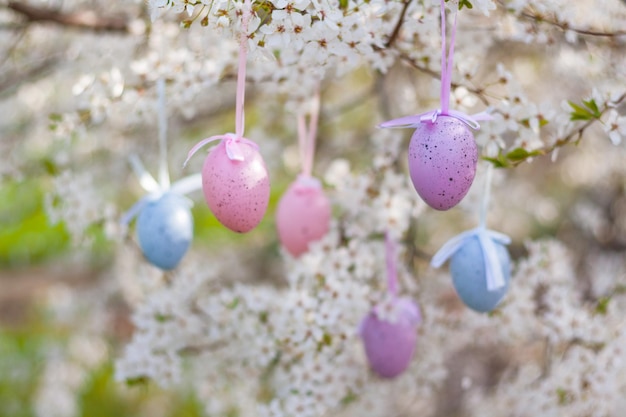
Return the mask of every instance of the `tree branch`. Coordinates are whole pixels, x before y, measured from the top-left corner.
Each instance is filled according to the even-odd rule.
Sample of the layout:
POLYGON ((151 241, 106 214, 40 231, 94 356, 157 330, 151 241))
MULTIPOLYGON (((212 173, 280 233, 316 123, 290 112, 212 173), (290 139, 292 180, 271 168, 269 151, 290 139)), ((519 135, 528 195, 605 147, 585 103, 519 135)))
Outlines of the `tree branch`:
POLYGON ((7 95, 16 90, 24 81, 36 79, 44 75, 59 62, 59 57, 47 57, 40 62, 29 67, 23 68, 18 72, 17 71, 11 74, 3 74, 3 79, 0 79, 0 97, 7 95))
MULTIPOLYGON (((556 17, 551 17, 538 13, 531 9, 527 9, 520 12, 519 16, 527 20, 532 21, 537 24, 544 23, 558 28, 564 31, 571 31, 580 35, 597 37, 612 38, 626 35, 626 30, 603 31, 601 30, 590 28, 584 28, 571 26, 568 22, 559 21, 556 17)), ((507 8, 503 1, 499 0, 498 4, 510 13, 513 12, 507 8)))
POLYGON ((19 1, 9 1, 7 7, 26 18, 28 22, 48 22, 67 27, 99 32, 116 32, 125 33, 129 32, 129 26, 128 19, 124 17, 108 17, 99 15, 93 11, 83 11, 68 13, 64 13, 54 9, 41 7, 32 6, 19 1))
POLYGON ((392 46, 399 34, 401 28, 403 24, 407 10, 411 0, 404 0, 404 4, 397 22, 385 45, 387 49, 392 46))

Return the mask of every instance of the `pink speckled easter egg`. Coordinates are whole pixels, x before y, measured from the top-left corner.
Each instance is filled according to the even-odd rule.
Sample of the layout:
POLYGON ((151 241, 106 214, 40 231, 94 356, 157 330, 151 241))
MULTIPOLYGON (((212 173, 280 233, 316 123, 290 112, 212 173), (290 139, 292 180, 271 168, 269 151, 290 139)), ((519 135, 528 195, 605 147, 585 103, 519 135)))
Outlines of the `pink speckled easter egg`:
POLYGON ((331 205, 318 180, 310 177, 301 177, 292 183, 279 202, 276 215, 276 223, 280 242, 292 255, 297 257, 308 250, 309 243, 320 239, 328 232, 331 215, 331 205))
POLYGON ((414 187, 422 199, 433 208, 439 210, 447 210, 458 204, 468 192, 475 177, 478 156, 477 147, 472 133, 467 125, 455 118, 447 116, 439 116, 435 123, 422 123, 413 134, 409 147, 409 170, 414 187))
POLYGON ((222 141, 212 149, 205 160, 202 171, 202 180, 205 199, 210 209, 219 221, 228 228, 236 232, 245 233, 253 229, 260 223, 267 209, 270 193, 269 176, 264 162, 258 150, 246 143, 239 144, 243 157, 242 161, 232 160, 227 156, 225 141, 222 141))
POLYGON ((418 306, 412 301, 408 299, 397 299, 393 308, 396 312, 393 321, 380 319, 377 309, 384 308, 384 306, 377 306, 363 319, 360 329, 360 335, 364 344, 365 352, 371 369, 380 376, 386 378, 394 378, 406 370, 412 359, 417 339, 417 327, 421 321, 421 315, 418 306))

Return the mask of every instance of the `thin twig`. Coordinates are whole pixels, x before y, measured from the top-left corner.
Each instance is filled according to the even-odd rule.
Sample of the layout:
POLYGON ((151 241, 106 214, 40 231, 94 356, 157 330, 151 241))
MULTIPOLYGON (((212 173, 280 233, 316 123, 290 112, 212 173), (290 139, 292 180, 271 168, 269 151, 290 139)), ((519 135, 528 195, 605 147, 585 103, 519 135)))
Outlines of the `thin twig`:
POLYGON ((38 7, 29 5, 22 2, 14 1, 9 1, 6 7, 21 15, 26 18, 28 22, 48 22, 57 24, 62 26, 99 32, 116 32, 125 33, 129 32, 129 23, 127 18, 123 17, 110 17, 102 16, 94 11, 83 11, 68 13, 64 13, 51 8, 38 7))
POLYGON ((385 45, 386 48, 390 48, 398 37, 400 31, 402 26, 405 19, 406 13, 411 0, 405 0, 397 22, 385 45))
MULTIPOLYGON (((425 66, 419 64, 412 58, 405 54, 400 54, 399 57, 401 60, 407 63, 417 70, 426 74, 436 79, 440 79, 440 74, 436 71, 432 69, 425 66)), ((464 87, 469 92, 476 96, 484 105, 488 106, 489 104, 488 96, 484 89, 476 88, 470 86, 464 85, 458 83, 452 82, 451 85, 453 88, 464 87)))
MULTIPOLYGON (((544 23, 558 28, 564 31, 571 31, 581 35, 597 37, 613 38, 626 35, 626 30, 604 31, 591 28, 583 28, 572 26, 567 22, 563 22, 554 17, 550 18, 550 17, 528 9, 521 12, 519 16, 537 23, 544 23)), ((507 9, 505 4, 501 1, 498 1, 498 4, 505 9, 507 9)))

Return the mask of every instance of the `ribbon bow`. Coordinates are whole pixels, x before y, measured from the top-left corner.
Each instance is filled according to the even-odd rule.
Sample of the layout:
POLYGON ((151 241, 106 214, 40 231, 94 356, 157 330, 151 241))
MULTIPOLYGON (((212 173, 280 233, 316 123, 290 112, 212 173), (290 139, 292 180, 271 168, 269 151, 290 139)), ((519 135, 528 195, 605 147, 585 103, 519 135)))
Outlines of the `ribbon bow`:
POLYGON ((244 156, 240 145, 243 143, 251 146, 258 151, 259 147, 255 142, 243 137, 239 137, 235 134, 231 133, 227 133, 222 135, 217 135, 206 138, 197 143, 189 152, 187 157, 183 164, 184 168, 193 155, 202 147, 211 142, 218 140, 224 140, 227 155, 230 160, 235 161, 244 161, 244 156))
POLYGON ((488 291, 495 291, 505 286, 506 284, 495 244, 496 242, 501 244, 508 245, 511 241, 510 237, 502 233, 486 229, 487 228, 481 226, 476 228, 466 231, 452 238, 442 246, 440 250, 434 255, 431 261, 431 265, 435 268, 439 268, 464 245, 472 238, 478 237, 483 255, 483 261, 485 266, 487 286, 488 291))
POLYGON ((478 130, 480 127, 479 121, 483 121, 494 120, 490 113, 490 109, 473 115, 469 115, 463 112, 449 109, 445 114, 442 109, 435 110, 415 115, 407 116, 395 119, 381 123, 378 127, 381 128, 417 128, 423 123, 435 123, 439 116, 448 116, 459 120, 474 130, 478 130))
POLYGON ((202 188, 202 181, 201 174, 196 174, 185 177, 177 181, 170 185, 157 182, 153 176, 145 169, 139 158, 135 155, 131 155, 129 160, 142 188, 149 193, 143 197, 124 213, 120 221, 123 226, 127 226, 143 209, 149 203, 157 200, 168 191, 182 196, 202 188))

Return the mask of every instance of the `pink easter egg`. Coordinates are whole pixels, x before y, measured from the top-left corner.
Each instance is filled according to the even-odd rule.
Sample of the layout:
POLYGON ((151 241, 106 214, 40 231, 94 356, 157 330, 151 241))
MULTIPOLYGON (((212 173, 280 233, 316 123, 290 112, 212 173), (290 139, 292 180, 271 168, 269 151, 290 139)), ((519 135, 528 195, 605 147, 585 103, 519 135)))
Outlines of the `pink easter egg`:
POLYGON ((375 373, 384 378, 394 378, 407 369, 412 359, 417 341, 417 327, 421 321, 421 316, 418 306, 412 301, 408 299, 399 299, 394 301, 395 305, 391 307, 396 310, 393 320, 381 319, 378 311, 385 306, 376 306, 363 320, 360 327, 360 335, 364 344, 365 351, 370 367, 375 373))
POLYGON ((225 141, 222 141, 212 149, 205 160, 202 171, 203 192, 208 206, 219 221, 228 228, 236 232, 245 233, 253 229, 260 223, 267 209, 270 193, 269 175, 262 157, 256 148, 247 143, 239 143, 243 160, 232 160, 227 156, 225 141))
POLYGON ((280 242, 293 256, 297 257, 308 250, 309 243, 320 239, 328 232, 331 215, 331 205, 323 190, 319 181, 310 177, 301 177, 293 183, 289 187, 279 202, 276 215, 276 223, 280 242))
POLYGON ((409 147, 409 171, 414 187, 422 199, 433 208, 439 210, 447 210, 458 204, 468 192, 475 177, 478 154, 476 143, 472 133, 467 125, 455 118, 447 116, 439 116, 434 123, 421 123, 413 135, 409 147))

